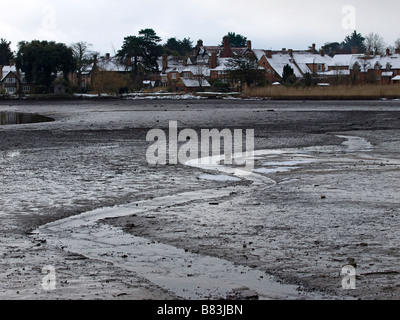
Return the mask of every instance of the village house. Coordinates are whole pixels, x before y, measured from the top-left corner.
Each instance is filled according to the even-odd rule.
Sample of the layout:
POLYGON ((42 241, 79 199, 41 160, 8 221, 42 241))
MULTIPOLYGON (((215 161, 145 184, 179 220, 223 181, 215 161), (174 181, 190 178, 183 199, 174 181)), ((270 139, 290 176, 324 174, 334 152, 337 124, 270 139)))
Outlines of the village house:
POLYGON ((374 56, 362 54, 343 54, 335 55, 328 67, 328 75, 332 77, 337 76, 341 76, 343 80, 356 84, 374 84, 389 85, 397 82, 396 76, 400 74, 400 54, 398 53, 391 54, 388 48, 385 55, 380 55, 374 56))
MULTIPOLYGON (((251 41, 247 41, 246 47, 235 48, 230 46, 229 37, 224 37, 221 46, 205 46, 202 40, 198 40, 197 44, 190 55, 184 57, 163 55, 158 60, 158 73, 141 72, 143 88, 161 87, 174 92, 188 93, 209 90, 216 83, 224 83, 231 88, 240 85, 238 79, 236 84, 232 82, 231 70, 232 66, 229 62, 233 59, 247 56, 255 59, 260 69, 264 71, 265 80, 272 84, 283 83, 283 73, 285 66, 290 66, 298 80, 314 79, 323 84, 344 84, 357 83, 361 84, 368 83, 387 84, 400 83, 400 53, 391 54, 387 49, 386 54, 381 56, 369 56, 362 54, 339 54, 332 57, 328 55, 322 50, 317 52, 315 43, 307 50, 294 50, 290 49, 274 50, 253 49, 251 41)), ((95 75, 104 72, 106 80, 114 74, 124 75, 131 73, 129 65, 122 63, 117 57, 105 56, 95 60, 94 64, 87 69, 82 75, 82 88, 86 87, 92 83, 95 75)))
POLYGON ((246 47, 231 47, 229 37, 223 37, 223 46, 204 46, 202 40, 199 40, 191 55, 187 57, 168 57, 164 55, 160 63, 161 71, 160 79, 162 86, 171 88, 173 92, 190 92, 208 89, 211 87, 210 82, 217 80, 227 83, 229 79, 229 72, 228 61, 231 59, 247 56, 255 57, 251 47, 251 41, 247 41, 246 47))
POLYGON ((0 66, 0 86, 2 94, 14 95, 22 93, 25 94, 29 94, 33 92, 33 85, 26 83, 25 79, 24 74, 17 70, 12 60, 10 63, 8 66, 0 66))
POLYGON ((253 50, 253 51, 257 58, 258 64, 266 70, 266 80, 271 83, 282 82, 283 71, 285 66, 290 66, 293 70, 295 77, 301 80, 305 78, 306 74, 309 74, 321 78, 325 78, 328 70, 328 65, 331 60, 331 56, 325 55, 323 51, 319 54, 315 54, 315 44, 313 44, 311 50, 295 50, 283 48, 279 51, 267 50, 253 50))

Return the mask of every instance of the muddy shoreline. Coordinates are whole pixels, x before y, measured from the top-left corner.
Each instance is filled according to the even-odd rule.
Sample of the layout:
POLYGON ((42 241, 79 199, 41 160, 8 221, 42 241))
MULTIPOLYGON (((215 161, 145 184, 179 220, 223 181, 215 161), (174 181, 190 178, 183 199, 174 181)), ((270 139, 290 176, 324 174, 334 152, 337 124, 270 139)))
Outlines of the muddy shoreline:
POLYGON ((54 244, 36 231, 42 226, 97 209, 132 204, 190 191, 197 192, 207 189, 237 188, 237 192, 213 201, 191 201, 99 221, 97 225, 116 228, 127 234, 203 256, 219 258, 234 264, 276 276, 282 283, 299 286, 307 292, 319 292, 327 299, 398 299, 400 295, 398 254, 399 194, 400 103, 395 101, 320 102, 228 101, 72 101, 56 103, 45 101, 0 101, 0 111, 34 112, 55 118, 53 123, 0 127, 1 166, 3 174, 2 193, 3 204, 0 217, 1 257, 1 274, 0 299, 180 299, 179 294, 155 284, 138 272, 120 266, 121 255, 110 260, 95 259, 69 249, 66 244, 54 244), (216 174, 181 165, 151 167, 146 162, 146 133, 153 128, 167 128, 170 120, 177 120, 181 128, 255 129, 255 149, 279 150, 284 152, 258 160, 257 167, 269 169, 268 161, 287 163, 296 159, 312 158, 315 162, 303 162, 289 170, 264 174, 277 182, 274 186, 252 188, 247 181, 229 182, 198 179, 203 174, 216 174), (342 290, 340 268, 348 263, 348 257, 357 264, 357 290, 342 290), (52 291, 42 290, 42 266, 54 265, 57 271, 57 289, 52 291), (350 150, 341 135, 365 139, 374 148, 350 150))

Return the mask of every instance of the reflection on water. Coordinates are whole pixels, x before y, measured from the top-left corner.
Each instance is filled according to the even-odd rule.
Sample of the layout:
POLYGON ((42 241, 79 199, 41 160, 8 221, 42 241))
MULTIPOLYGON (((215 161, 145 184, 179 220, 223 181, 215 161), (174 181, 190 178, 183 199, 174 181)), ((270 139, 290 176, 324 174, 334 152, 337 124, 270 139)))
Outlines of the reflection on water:
POLYGON ((52 118, 36 114, 21 113, 13 112, 0 112, 0 124, 2 125, 23 124, 35 123, 46 122, 50 122, 55 120, 52 118))

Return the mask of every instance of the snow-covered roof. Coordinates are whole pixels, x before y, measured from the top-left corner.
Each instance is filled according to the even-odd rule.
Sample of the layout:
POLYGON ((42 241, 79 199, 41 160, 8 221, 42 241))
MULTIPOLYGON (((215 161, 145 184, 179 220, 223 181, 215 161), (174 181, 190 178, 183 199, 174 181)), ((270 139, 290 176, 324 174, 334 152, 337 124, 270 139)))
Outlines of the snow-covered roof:
POLYGON ((328 65, 330 67, 348 67, 351 63, 353 59, 354 61, 355 56, 363 56, 359 54, 356 55, 352 54, 337 54, 339 55, 335 55, 331 60, 328 65))
POLYGON ((186 87, 200 87, 200 83, 201 83, 201 87, 211 87, 211 86, 207 80, 203 79, 188 79, 182 78, 182 81, 186 87))
POLYGON ((395 76, 393 79, 392 77, 392 81, 400 81, 400 75, 395 76))
MULTIPOLYGON (((306 52, 304 53, 293 53, 293 57, 296 63, 301 70, 303 74, 308 73, 312 73, 312 71, 307 65, 318 64, 326 66, 330 63, 332 59, 330 56, 326 55, 322 56, 318 54, 314 54, 306 52)), ((321 70, 324 71, 326 70, 321 70)))
POLYGON ((400 69, 400 55, 396 54, 381 56, 368 57, 363 54, 339 54, 334 56, 328 66, 333 67, 347 67, 349 70, 354 68, 355 63, 358 63, 364 70, 364 66, 366 70, 375 68, 376 65, 379 65, 379 68, 383 70, 390 69, 400 69))
POLYGON ((275 71, 275 72, 281 76, 283 75, 283 70, 286 65, 289 65, 294 71, 295 76, 298 77, 302 77, 302 75, 300 71, 295 64, 293 59, 289 54, 279 53, 277 54, 273 54, 271 58, 267 58, 268 61, 271 66, 275 71))
POLYGON ((216 71, 224 71, 228 69, 227 65, 230 59, 232 58, 218 58, 217 61, 217 67, 211 70, 216 71))
POLYGON ((15 66, 14 65, 12 66, 3 66, 2 71, 4 73, 12 72, 16 72, 17 70, 15 66))
POLYGON ((99 70, 104 71, 123 72, 127 70, 126 66, 124 64, 120 63, 119 59, 115 57, 111 58, 103 58, 98 60, 97 65, 99 69, 99 70))
POLYGON ((186 66, 182 71, 183 72, 191 72, 193 75, 198 76, 198 75, 203 76, 210 76, 210 70, 209 66, 203 65, 188 65, 190 66, 186 66))
POLYGON ((338 69, 340 70, 331 70, 324 73, 327 76, 349 76, 350 74, 350 70, 344 70, 338 69))
POLYGON ((253 52, 258 62, 262 57, 264 54, 265 56, 265 51, 261 49, 252 49, 253 52))
POLYGON ((16 73, 17 70, 15 66, 3 66, 2 70, 0 82, 2 82, 11 72, 16 73))

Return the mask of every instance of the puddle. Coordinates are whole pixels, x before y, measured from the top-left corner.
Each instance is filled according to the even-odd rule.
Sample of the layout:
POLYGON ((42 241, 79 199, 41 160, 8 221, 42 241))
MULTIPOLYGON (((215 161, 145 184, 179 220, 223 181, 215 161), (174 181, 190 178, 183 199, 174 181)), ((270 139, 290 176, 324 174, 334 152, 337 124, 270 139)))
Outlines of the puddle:
POLYGON ((5 125, 26 124, 36 123, 47 122, 51 122, 55 119, 48 117, 37 114, 24 113, 12 112, 0 112, 0 125, 5 125))

